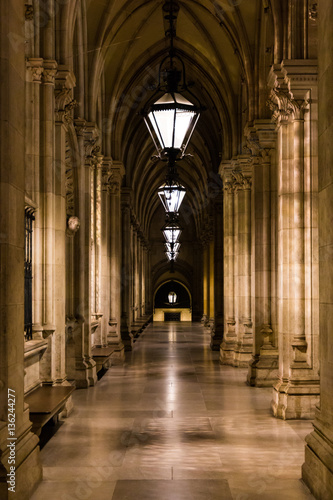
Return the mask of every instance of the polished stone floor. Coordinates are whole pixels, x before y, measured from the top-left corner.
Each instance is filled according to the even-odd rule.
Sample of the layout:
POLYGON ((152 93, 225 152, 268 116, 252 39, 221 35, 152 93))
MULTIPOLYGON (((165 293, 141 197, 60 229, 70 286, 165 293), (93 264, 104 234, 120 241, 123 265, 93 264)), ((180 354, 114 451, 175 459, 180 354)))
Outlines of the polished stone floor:
POLYGON ((75 409, 40 452, 44 470, 44 478, 31 500, 269 500, 308 500, 313 498, 300 479, 304 453, 304 438, 311 430, 311 423, 304 421, 283 421, 273 418, 270 413, 271 389, 249 388, 245 383, 247 370, 223 366, 218 361, 219 353, 210 351, 209 336, 199 324, 183 323, 156 323, 147 328, 127 356, 125 366, 112 366, 95 387, 74 392, 75 409))

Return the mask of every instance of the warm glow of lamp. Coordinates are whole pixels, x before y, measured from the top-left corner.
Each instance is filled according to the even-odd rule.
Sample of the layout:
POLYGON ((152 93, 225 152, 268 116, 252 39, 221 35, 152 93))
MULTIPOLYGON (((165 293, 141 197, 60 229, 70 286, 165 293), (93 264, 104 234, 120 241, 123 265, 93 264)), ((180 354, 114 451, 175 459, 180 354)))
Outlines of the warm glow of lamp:
POLYGON ((200 115, 200 111, 197 107, 178 92, 167 92, 149 108, 147 117, 145 117, 145 122, 151 135, 159 156, 161 157, 172 154, 175 158, 179 153, 181 158, 185 153, 185 151, 192 135, 197 122, 200 115))
POLYGON ((167 243, 177 243, 181 233, 181 229, 177 222, 167 222, 163 227, 162 229, 165 239, 167 243))
POLYGON ((175 252, 179 253, 180 247, 182 245, 178 242, 176 243, 165 243, 166 250, 169 252, 175 252))
POLYGON ((186 193, 186 189, 177 181, 168 181, 158 189, 158 194, 165 210, 168 213, 178 213, 181 204, 183 200, 186 193))

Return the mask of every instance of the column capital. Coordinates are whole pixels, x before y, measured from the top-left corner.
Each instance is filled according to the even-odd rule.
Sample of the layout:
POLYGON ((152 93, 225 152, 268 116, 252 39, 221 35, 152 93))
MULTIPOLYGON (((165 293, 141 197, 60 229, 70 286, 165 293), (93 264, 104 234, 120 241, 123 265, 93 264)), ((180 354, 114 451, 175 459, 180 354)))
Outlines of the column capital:
POLYGON ((128 187, 122 187, 121 190, 121 205, 122 209, 127 209, 131 211, 132 205, 132 189, 128 187))
POLYGON ((43 64, 43 59, 41 58, 28 58, 26 61, 27 77, 27 81, 39 84, 41 84, 43 71, 44 71, 43 64))
POLYGON ((121 187, 122 179, 125 173, 125 169, 122 162, 113 160, 110 156, 104 159, 104 163, 106 167, 106 164, 110 174, 109 177, 107 190, 110 195, 119 195, 121 187))
POLYGON ((42 83, 46 85, 54 85, 55 83, 55 77, 57 73, 57 68, 58 66, 57 61, 53 60, 49 60, 43 59, 43 64, 42 83))
POLYGON ((303 119, 304 112, 310 103, 312 93, 317 92, 318 76, 317 60, 286 60, 277 65, 273 65, 270 71, 268 79, 268 86, 272 89, 267 103, 268 107, 273 111, 272 120, 279 125, 279 124, 293 120, 303 119))
POLYGON ((75 101, 72 96, 72 90, 75 86, 75 76, 73 72, 64 65, 59 65, 55 78, 55 101, 56 121, 66 123, 72 123, 71 110, 79 104, 75 101))
POLYGON ((97 157, 100 155, 100 148, 97 144, 99 136, 99 130, 96 124, 92 122, 88 122, 84 121, 82 123, 80 119, 74 121, 75 125, 77 129, 77 133, 84 137, 84 153, 86 164, 94 168, 95 166, 97 157))

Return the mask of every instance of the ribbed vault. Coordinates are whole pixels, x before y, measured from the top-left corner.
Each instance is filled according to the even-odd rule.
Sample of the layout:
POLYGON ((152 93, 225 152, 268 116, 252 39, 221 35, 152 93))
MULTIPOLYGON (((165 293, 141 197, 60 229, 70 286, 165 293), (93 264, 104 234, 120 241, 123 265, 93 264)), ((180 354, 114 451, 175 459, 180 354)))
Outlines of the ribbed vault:
MULTIPOLYGON (((242 152, 242 126, 254 117, 260 105, 260 99, 254 92, 254 80, 260 70, 260 66, 267 67, 272 63, 272 55, 268 49, 263 49, 264 55, 258 63, 257 47, 274 36, 272 25, 272 13, 268 1, 256 0, 247 1, 235 0, 179 0, 175 47, 178 55, 183 59, 186 69, 186 78, 190 91, 206 109, 201 116, 187 152, 191 155, 179 163, 180 182, 186 187, 187 192, 183 207, 185 224, 183 239, 192 248, 194 243, 198 243, 200 232, 207 219, 211 186, 219 183, 218 170, 220 162, 242 152)), ((102 150, 110 157, 123 162, 126 172, 124 184, 133 191, 133 208, 143 233, 158 250, 153 262, 158 268, 165 265, 162 236, 159 232, 164 220, 156 190, 164 180, 166 171, 165 164, 151 160, 155 153, 153 145, 140 113, 145 105, 158 97, 155 92, 160 61, 168 54, 169 42, 165 37, 162 10, 164 0, 88 1, 86 11, 88 30, 86 36, 87 54, 92 72, 89 81, 89 120, 97 123, 102 130, 102 150)), ((191 267, 195 264, 188 251, 181 256, 191 267)), ((193 100, 190 94, 184 96, 193 100)))

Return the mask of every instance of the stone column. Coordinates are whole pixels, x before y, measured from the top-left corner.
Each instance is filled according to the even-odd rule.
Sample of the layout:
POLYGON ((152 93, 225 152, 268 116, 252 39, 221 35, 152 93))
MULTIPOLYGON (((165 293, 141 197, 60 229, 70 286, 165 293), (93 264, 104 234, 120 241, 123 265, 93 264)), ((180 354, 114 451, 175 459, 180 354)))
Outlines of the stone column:
POLYGON ((121 318, 121 294, 122 256, 122 226, 121 203, 121 187, 122 179, 125 173, 124 167, 122 163, 109 159, 111 162, 111 174, 108 187, 110 198, 110 252, 109 256, 110 266, 110 297, 109 324, 107 341, 109 345, 115 346, 115 350, 112 355, 113 363, 117 357, 117 360, 124 360, 124 346, 121 340, 120 328, 121 318))
POLYGON ((220 174, 223 180, 224 190, 224 195, 223 200, 224 204, 223 209, 224 265, 224 293, 225 315, 224 327, 225 329, 224 336, 220 351, 220 360, 221 364, 233 365, 237 340, 235 329, 236 322, 235 315, 235 235, 234 192, 234 179, 232 176, 232 169, 231 162, 222 162, 220 169, 220 174))
POLYGON ((95 384, 97 380, 96 369, 96 364, 91 355, 91 277, 90 273, 91 265, 91 185, 92 163, 94 159, 93 150, 97 137, 97 131, 94 125, 80 119, 76 119, 75 124, 81 156, 78 171, 78 217, 80 221, 80 228, 74 241, 76 258, 75 263, 75 296, 74 300, 75 308, 75 320, 72 333, 75 346, 75 359, 69 362, 69 378, 75 379, 77 387, 87 387, 95 384))
MULTIPOLYGON (((55 165, 55 202, 54 206, 55 216, 55 262, 56 270, 54 277, 55 322, 54 345, 54 380, 56 384, 68 385, 66 370, 66 333, 65 329, 66 321, 66 207, 66 133, 68 125, 72 123, 71 110, 75 103, 72 97, 72 90, 75 85, 75 78, 72 72, 63 67, 59 67, 56 77, 55 88, 55 120, 56 118, 55 135, 54 163, 55 165)), ((71 411, 72 405, 71 401, 67 402, 66 415, 71 411)))
POLYGON ((317 112, 316 61, 302 61, 285 61, 278 67, 273 68, 270 75, 270 84, 273 88, 270 102, 278 128, 278 163, 277 167, 279 183, 278 255, 279 311, 278 323, 279 331, 279 379, 274 388, 272 408, 275 416, 286 419, 291 418, 313 418, 319 395, 318 364, 318 303, 316 283, 318 274, 316 258, 318 252, 317 221, 317 155, 309 152, 307 144, 313 144, 316 149, 317 134, 316 119, 317 112), (311 119, 315 120, 314 126, 311 119))
POLYGON ((0 160, 0 267, 1 277, 0 298, 1 322, 0 343, 0 372, 1 386, 0 415, 0 498, 4 500, 14 498, 29 499, 42 477, 42 469, 39 457, 38 437, 31 432, 31 423, 29 419, 29 408, 24 402, 24 256, 25 156, 24 146, 25 140, 24 120, 25 98, 25 59, 23 45, 19 50, 11 42, 10 35, 22 33, 25 5, 16 0, 3 0, 0 4, 0 30, 1 34, 0 55, 1 80, 0 95, 1 111, 0 160), (15 493, 8 492, 7 474, 11 468, 8 462, 10 450, 9 445, 11 437, 15 437, 15 447, 16 455, 15 468, 16 484, 15 493), (10 421, 10 408, 14 408, 15 422, 14 436, 9 433, 14 431, 10 421), (8 407, 8 394, 15 396, 14 407, 8 407), (11 20, 10 26, 7 19, 11 20))
POLYGON ((252 168, 249 162, 249 157, 238 157, 232 174, 235 180, 235 196, 236 238, 236 263, 237 269, 236 274, 238 282, 236 291, 237 303, 237 332, 238 340, 235 352, 234 366, 247 366, 252 356, 253 337, 252 326, 251 295, 251 196, 252 168))
POLYGON ((139 256, 139 285, 140 289, 139 294, 139 316, 141 319, 144 315, 144 307, 145 287, 144 266, 144 237, 142 232, 140 233, 139 244, 139 251, 140 249, 139 256))
POLYGON ((134 306, 133 315, 133 320, 134 322, 139 318, 140 314, 140 287, 141 285, 139 277, 140 259, 140 240, 139 235, 140 229, 139 224, 136 223, 134 227, 134 241, 133 254, 134 260, 133 262, 134 266, 133 287, 134 297, 133 308, 134 306))
POLYGON ((93 339, 94 346, 100 347, 103 345, 102 338, 102 319, 103 315, 101 311, 101 296, 102 292, 101 288, 102 278, 102 247, 101 243, 102 237, 102 167, 103 157, 96 149, 96 154, 94 154, 91 163, 91 238, 92 254, 91 277, 91 304, 93 339))
POLYGON ((110 295, 111 293, 110 286, 110 221, 111 217, 110 212, 110 193, 109 186, 112 174, 111 169, 112 162, 111 158, 102 158, 101 203, 101 268, 100 273, 101 277, 100 281, 101 285, 100 292, 100 311, 102 315, 101 318, 101 341, 100 345, 104 347, 108 344, 109 321, 110 301, 110 295))
POLYGON ((122 263, 121 286, 121 319, 120 330, 122 343, 124 344, 125 351, 132 350, 131 324, 132 320, 132 296, 133 274, 131 222, 131 189, 123 187, 121 191, 122 230, 122 263))
POLYGON ((203 238, 202 242, 203 250, 203 315, 201 321, 205 327, 206 325, 207 327, 209 320, 209 313, 208 309, 209 299, 209 287, 208 264, 208 248, 205 240, 203 238))
POLYGON ((151 250, 148 244, 147 243, 146 252, 146 271, 145 276, 146 284, 145 311, 147 315, 151 315, 153 310, 152 297, 151 271, 151 250))
POLYGON ((249 366, 249 370, 247 380, 250 385, 271 387, 278 377, 278 353, 272 326, 272 251, 271 236, 276 227, 272 224, 271 209, 271 163, 275 166, 274 157, 276 137, 274 124, 269 120, 255 120, 251 126, 247 126, 246 133, 248 145, 252 152, 253 178, 252 201, 252 244, 253 266, 252 301, 253 333, 254 337, 253 356, 249 366))
POLYGON ((35 215, 33 238, 33 261, 34 265, 33 288, 33 339, 42 339, 42 264, 41 256, 42 242, 42 229, 40 213, 38 209, 40 205, 40 103, 40 91, 43 69, 43 59, 39 58, 28 58, 27 63, 27 102, 26 153, 27 167, 26 192, 32 201, 34 201, 36 210, 35 215))
POLYGON ((224 336, 224 272, 223 233, 223 197, 222 192, 217 196, 216 196, 213 203, 214 211, 214 323, 211 334, 212 336, 210 346, 212 350, 220 351, 220 347, 224 336))
POLYGON ((52 384, 55 377, 55 294, 55 207, 56 203, 55 188, 55 99, 54 89, 57 66, 56 61, 49 59, 43 59, 43 68, 40 101, 40 187, 39 210, 37 225, 40 239, 39 255, 35 257, 40 269, 42 295, 41 299, 41 319, 40 332, 37 332, 37 325, 34 326, 34 338, 41 336, 47 340, 48 344, 47 350, 40 363, 41 379, 44 383, 52 384))
MULTIPOLYGON (((333 498, 333 409, 332 386, 333 346, 332 328, 333 306, 333 271, 332 267, 333 245, 332 220, 333 206, 333 118, 331 102, 331 83, 333 68, 333 38, 332 34, 333 16, 333 6, 331 0, 321 0, 319 4, 318 25, 319 92, 319 114, 318 118, 319 130, 319 274, 319 303, 320 383, 320 402, 315 412, 314 431, 306 437, 305 462, 303 466, 303 479, 316 498, 322 500, 333 498)), ((313 149, 314 155, 316 151, 314 144, 313 149)), ((313 116, 314 122, 317 117, 313 116)))
POLYGON ((214 285, 215 285, 214 279, 215 269, 215 264, 214 259, 215 261, 214 248, 214 237, 212 237, 209 243, 208 251, 209 257, 208 271, 209 277, 209 306, 208 310, 209 326, 211 330, 214 326, 214 317, 215 309, 214 298, 215 289, 214 285))

